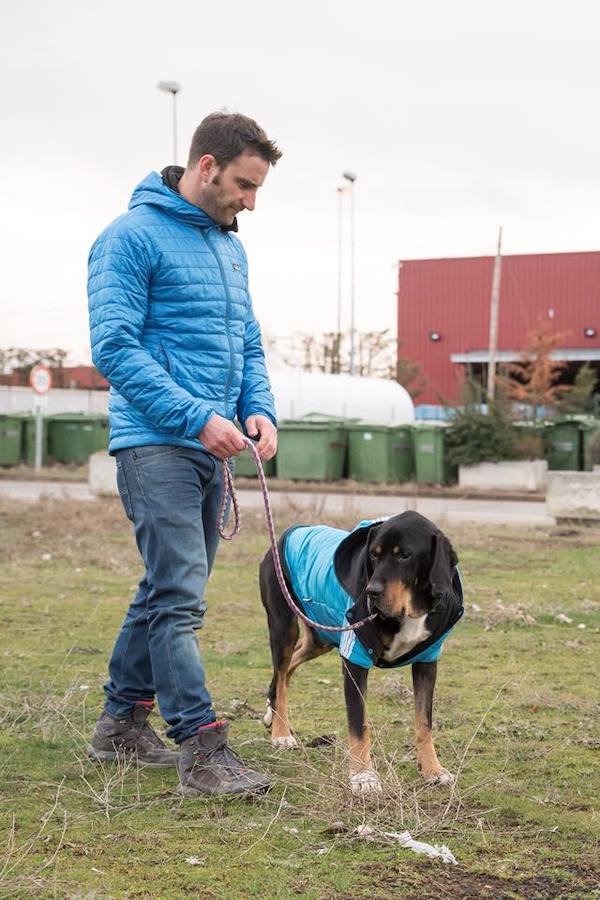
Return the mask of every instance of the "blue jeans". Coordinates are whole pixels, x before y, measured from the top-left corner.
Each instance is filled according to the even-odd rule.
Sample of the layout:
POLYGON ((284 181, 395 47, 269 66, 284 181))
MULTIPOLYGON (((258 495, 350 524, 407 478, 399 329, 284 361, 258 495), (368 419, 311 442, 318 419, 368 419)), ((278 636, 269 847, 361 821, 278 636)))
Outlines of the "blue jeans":
POLYGON ((222 472, 220 462, 204 451, 173 446, 153 445, 120 450, 116 454, 118 488, 126 514, 134 524, 136 541, 145 566, 145 574, 124 621, 109 663, 109 680, 105 686, 107 713, 116 717, 127 715, 136 701, 157 699, 161 715, 170 726, 167 735, 179 743, 194 734, 198 727, 216 719, 205 681, 204 667, 195 631, 202 627, 206 607, 204 592, 218 546, 218 517, 222 486, 222 472))

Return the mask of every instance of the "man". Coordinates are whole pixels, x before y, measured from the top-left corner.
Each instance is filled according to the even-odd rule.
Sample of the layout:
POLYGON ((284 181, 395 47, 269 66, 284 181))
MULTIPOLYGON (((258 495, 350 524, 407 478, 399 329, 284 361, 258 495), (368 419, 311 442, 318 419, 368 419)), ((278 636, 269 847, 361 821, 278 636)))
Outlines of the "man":
POLYGON ((245 252, 236 235, 238 212, 254 209, 257 191, 282 154, 256 122, 240 114, 214 113, 205 118, 194 133, 186 170, 173 166, 149 175, 134 191, 128 210, 101 234, 90 252, 88 285, 92 355, 95 365, 110 383, 110 451, 116 458, 118 488, 125 511, 133 526, 146 571, 127 614, 110 659, 105 706, 87 751, 95 760, 116 760, 131 754, 140 762, 157 766, 178 765, 184 795, 253 793, 268 790, 269 779, 247 768, 227 743, 228 722, 215 720, 195 630, 202 627, 205 610, 204 591, 217 550, 219 505, 222 486, 221 460, 240 454, 246 443, 232 421, 236 416, 266 461, 276 452, 276 420, 258 324, 252 312, 245 252), (180 754, 169 750, 147 722, 155 697, 171 738, 180 746, 180 754))

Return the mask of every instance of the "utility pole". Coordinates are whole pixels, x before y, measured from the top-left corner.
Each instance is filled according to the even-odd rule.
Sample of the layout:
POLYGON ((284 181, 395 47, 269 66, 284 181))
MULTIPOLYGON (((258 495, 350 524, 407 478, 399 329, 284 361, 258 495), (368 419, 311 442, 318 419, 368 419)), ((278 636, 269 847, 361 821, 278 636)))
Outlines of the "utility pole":
POLYGON ((487 387, 487 400, 489 405, 494 401, 495 393, 496 367, 496 361, 498 338, 498 326, 500 291, 501 271, 501 250, 502 228, 500 225, 498 233, 497 251, 494 264, 490 305, 489 350, 487 387))

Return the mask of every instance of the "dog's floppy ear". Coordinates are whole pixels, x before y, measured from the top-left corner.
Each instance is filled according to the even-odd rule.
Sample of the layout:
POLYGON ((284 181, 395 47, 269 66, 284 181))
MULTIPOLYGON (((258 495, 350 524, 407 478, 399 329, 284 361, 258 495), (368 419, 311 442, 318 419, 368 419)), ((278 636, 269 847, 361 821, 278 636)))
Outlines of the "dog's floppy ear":
POLYGON ((379 529, 379 523, 354 529, 339 545, 334 556, 334 566, 337 577, 346 592, 356 600, 360 597, 373 573, 373 569, 370 558, 369 549, 379 529))
POLYGON ((434 597, 442 597, 451 592, 454 569, 458 562, 458 558, 449 540, 442 532, 438 531, 432 537, 431 557, 432 561, 429 578, 431 586, 431 590, 434 597))

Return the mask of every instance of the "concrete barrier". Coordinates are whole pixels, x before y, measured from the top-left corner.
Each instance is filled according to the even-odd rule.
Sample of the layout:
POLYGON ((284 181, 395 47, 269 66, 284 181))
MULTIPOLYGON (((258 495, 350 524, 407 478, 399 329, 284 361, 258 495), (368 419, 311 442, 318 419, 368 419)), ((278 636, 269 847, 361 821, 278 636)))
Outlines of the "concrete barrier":
POLYGON ((484 462, 474 465, 459 467, 459 487, 480 490, 516 491, 537 492, 545 490, 548 471, 547 460, 526 460, 522 461, 484 462))
POLYGON ((558 519, 577 519, 600 520, 600 472, 584 472, 550 471, 548 475, 546 501, 549 514, 558 519))
POLYGON ((118 496, 118 491, 116 481, 116 467, 115 458, 111 456, 105 451, 100 451, 91 455, 89 459, 89 470, 88 481, 90 492, 96 496, 118 496))

